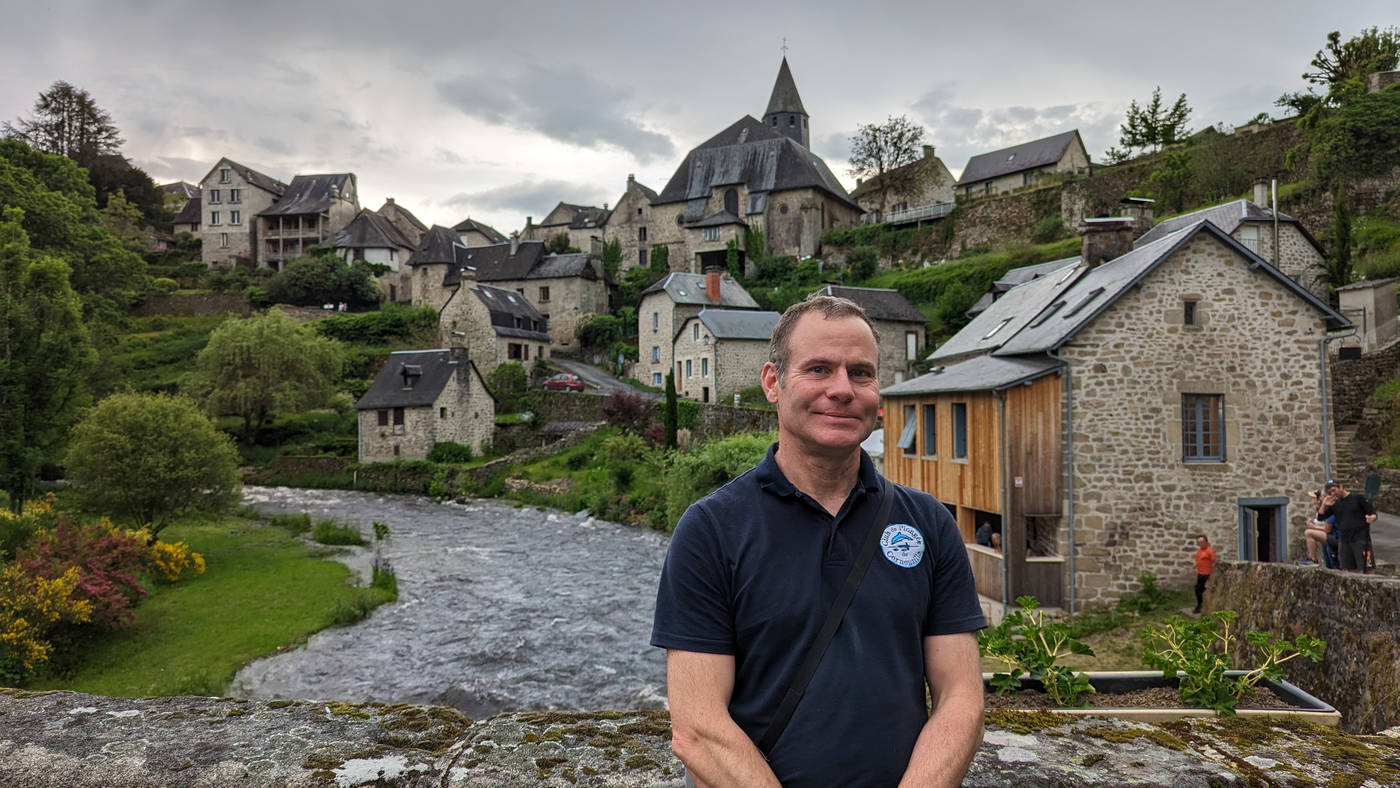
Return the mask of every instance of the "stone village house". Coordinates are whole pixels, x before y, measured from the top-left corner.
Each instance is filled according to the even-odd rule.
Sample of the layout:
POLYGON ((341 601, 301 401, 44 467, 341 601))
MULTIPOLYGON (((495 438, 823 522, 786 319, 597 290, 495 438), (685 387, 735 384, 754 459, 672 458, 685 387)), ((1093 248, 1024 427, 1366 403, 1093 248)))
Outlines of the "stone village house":
POLYGON ((255 217, 275 203, 287 189, 287 184, 226 158, 221 158, 200 182, 202 216, 198 227, 202 242, 201 259, 207 266, 241 264, 252 267, 255 262, 260 240, 255 217))
POLYGON ((663 386, 666 372, 673 369, 674 343, 681 325, 707 308, 758 310, 758 305, 742 286, 720 267, 711 267, 705 274, 671 273, 643 291, 638 309, 638 338, 639 358, 636 377, 657 387, 663 386))
POLYGON ((387 266, 388 271, 376 277, 387 302, 411 301, 411 277, 406 276, 408 269, 407 262, 417 244, 416 239, 411 240, 390 220, 370 209, 362 209, 355 217, 331 239, 331 245, 339 256, 348 263, 362 261, 387 266))
POLYGON ((675 384, 678 395, 703 403, 730 403, 734 396, 747 389, 759 386, 762 367, 768 359, 771 337, 780 317, 778 312, 764 311, 702 308, 700 312, 684 321, 673 338, 673 349, 675 361, 675 384))
POLYGON ((464 348, 392 352, 369 388, 357 403, 360 463, 425 459, 437 442, 456 442, 479 452, 491 441, 494 428, 495 400, 464 348))
POLYGON ((885 473, 894 481, 930 492, 953 511, 966 543, 982 521, 1002 529, 1005 557, 972 543, 967 548, 980 594, 1004 602, 1029 593, 1046 605, 1076 609, 1084 603, 1113 600, 1137 588, 1139 574, 1151 571, 1168 582, 1186 582, 1194 573, 1190 558, 1195 534, 1206 533, 1224 558, 1285 561, 1308 513, 1305 492, 1317 486, 1323 446, 1331 443, 1326 401, 1328 331, 1351 327, 1346 319, 1214 224, 1201 220, 1134 248, 1129 218, 1086 221, 1083 254, 1051 272, 1012 288, 930 356, 944 366, 882 391, 885 411, 885 473))
POLYGON ((1076 129, 1068 132, 971 157, 966 165, 956 186, 957 195, 964 197, 974 197, 999 194, 1032 185, 1049 173, 1064 173, 1076 175, 1088 175, 1090 165, 1089 156, 1076 129))
POLYGON ((878 383, 882 386, 893 385, 913 376, 913 365, 919 358, 925 346, 927 318, 897 290, 829 285, 814 293, 850 299, 861 306, 879 333, 878 383))
POLYGON ((857 181, 857 185, 850 195, 864 211, 861 222, 869 224, 885 222, 897 224, 941 217, 952 211, 955 201, 954 186, 956 180, 942 160, 936 156, 934 146, 924 145, 922 158, 891 170, 883 175, 857 181), (884 196, 885 202, 883 213, 881 209, 881 182, 887 182, 891 185, 884 196))
POLYGON ((256 266, 280 270, 287 260, 307 254, 312 246, 324 246, 359 213, 356 178, 353 173, 297 175, 272 206, 256 214, 261 244, 256 247, 256 266))

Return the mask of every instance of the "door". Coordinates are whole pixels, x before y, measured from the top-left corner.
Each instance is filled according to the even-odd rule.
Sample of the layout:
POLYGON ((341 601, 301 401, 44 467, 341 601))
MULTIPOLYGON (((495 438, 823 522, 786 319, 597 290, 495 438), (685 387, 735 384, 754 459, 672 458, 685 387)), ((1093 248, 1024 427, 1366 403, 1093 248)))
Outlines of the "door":
POLYGON ((1287 560, 1287 498, 1270 498, 1238 499, 1238 547, 1240 560, 1267 562, 1282 562, 1287 560))

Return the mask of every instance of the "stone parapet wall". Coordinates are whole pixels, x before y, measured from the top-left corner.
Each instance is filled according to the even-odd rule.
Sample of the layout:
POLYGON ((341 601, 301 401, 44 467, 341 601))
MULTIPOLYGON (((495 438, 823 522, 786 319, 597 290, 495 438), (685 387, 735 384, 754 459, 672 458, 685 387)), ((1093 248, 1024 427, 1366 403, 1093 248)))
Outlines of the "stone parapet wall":
MULTIPOLYGON (((8 788, 37 788, 58 785, 115 788, 186 785, 236 785, 497 788, 531 785, 559 788, 684 785, 684 768, 670 748, 670 719, 665 711, 525 711, 474 721, 447 707, 397 704, 197 697, 111 698, 76 693, 0 690, 0 768, 8 788)), ((1275 726, 1253 719, 1201 719, 1161 725, 1040 713, 988 712, 984 737, 963 786, 1278 785, 1387 785, 1400 781, 1394 738, 1357 737, 1302 722, 1275 726)))
MULTIPOLYGON (((1372 733, 1400 723, 1400 579, 1335 572, 1314 567, 1248 562, 1220 562, 1209 582, 1206 597, 1206 610, 1230 609, 1240 614, 1232 628, 1242 634, 1250 630, 1271 632, 1291 638, 1305 632, 1327 642, 1324 659, 1318 663, 1296 658, 1285 665, 1285 678, 1338 709, 1342 714, 1342 728, 1353 733, 1372 733)), ((1235 654, 1237 667, 1251 667, 1244 654, 1235 654)))
POLYGON ((229 315, 248 317, 252 312, 249 300, 246 293, 171 293, 169 294, 148 294, 136 312, 139 316, 146 317, 159 315, 177 317, 195 317, 229 315))
POLYGON ((1354 424, 1363 417, 1367 400, 1378 385, 1400 375, 1400 341, 1356 359, 1338 359, 1336 353, 1338 341, 1329 344, 1330 397, 1330 408, 1333 421, 1336 425, 1354 424))

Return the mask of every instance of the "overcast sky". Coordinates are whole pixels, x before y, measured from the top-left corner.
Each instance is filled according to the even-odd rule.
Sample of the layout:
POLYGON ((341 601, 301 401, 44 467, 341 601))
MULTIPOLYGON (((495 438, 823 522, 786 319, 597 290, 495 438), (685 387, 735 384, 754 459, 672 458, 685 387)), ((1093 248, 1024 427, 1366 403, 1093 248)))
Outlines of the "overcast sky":
POLYGON ((376 208, 391 196, 425 222, 451 225, 470 215, 506 233, 543 216, 559 201, 615 204, 629 174, 660 191, 688 150, 744 115, 762 116, 787 40, 787 57, 811 123, 811 147, 849 187, 845 158, 856 126, 904 114, 925 127, 927 139, 956 176, 971 155, 1077 128, 1096 161, 1113 144, 1129 100, 1145 101, 1158 84, 1168 102, 1184 91, 1192 108, 1191 127, 1242 123, 1263 110, 1275 114, 1274 98, 1303 86, 1300 75, 1331 29, 1350 37, 1366 26, 1395 24, 1395 0, 1129 3, 1074 0, 1027 2, 793 3, 537 2, 296 1, 55 0, 46 4, 0 0, 0 118, 28 117, 36 95, 60 78, 85 89, 111 114, 126 140, 123 152, 159 182, 200 180, 222 155, 287 182, 296 173, 355 172, 362 206, 376 208))

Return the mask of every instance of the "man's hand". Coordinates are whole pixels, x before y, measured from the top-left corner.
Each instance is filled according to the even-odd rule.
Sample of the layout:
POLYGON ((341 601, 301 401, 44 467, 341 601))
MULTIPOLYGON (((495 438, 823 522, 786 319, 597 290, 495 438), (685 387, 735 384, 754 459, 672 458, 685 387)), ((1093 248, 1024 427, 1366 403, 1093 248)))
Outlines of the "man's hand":
POLYGON ((1368 524, 1375 522, 1378 516, 1376 513, 1365 515, 1365 519, 1368 524))
POLYGON ((667 650, 667 689, 672 725, 672 749, 685 765, 688 773, 698 786, 780 786, 778 781, 755 745, 729 715, 728 704, 733 690, 735 669, 733 656, 672 650, 667 650))
POLYGON ((900 786, 955 786, 961 783, 982 740, 984 703, 979 654, 975 632, 928 637, 924 639, 925 670, 932 697, 932 714, 922 729, 900 786))

